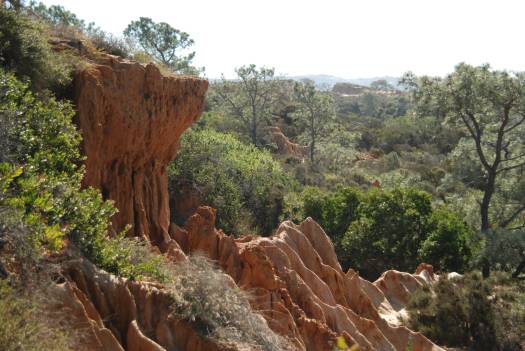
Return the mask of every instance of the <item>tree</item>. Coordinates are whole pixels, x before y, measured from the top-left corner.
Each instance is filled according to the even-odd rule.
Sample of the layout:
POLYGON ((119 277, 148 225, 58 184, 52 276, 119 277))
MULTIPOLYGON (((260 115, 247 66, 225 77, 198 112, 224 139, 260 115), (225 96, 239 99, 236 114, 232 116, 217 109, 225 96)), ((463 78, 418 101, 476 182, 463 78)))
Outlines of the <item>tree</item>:
POLYGON ((522 172, 525 168, 525 73, 513 73, 491 70, 488 65, 474 67, 463 63, 458 65, 453 73, 444 78, 416 77, 409 72, 402 80, 412 91, 419 115, 432 115, 442 118, 447 123, 462 128, 471 140, 479 162, 484 170, 484 179, 482 187, 483 195, 480 204, 481 230, 486 232, 493 226, 507 226, 518 216, 525 211, 525 202, 517 203, 509 215, 492 224, 489 215, 490 204, 497 189, 498 180, 506 177, 517 171, 522 172))
POLYGON ((395 89, 387 80, 383 79, 379 79, 379 80, 374 81, 371 83, 370 84, 371 87, 378 90, 388 91, 395 90, 395 89))
POLYGON ((83 20, 79 19, 75 14, 67 10, 63 6, 57 5, 52 5, 48 7, 44 4, 42 2, 38 3, 35 1, 30 1, 28 8, 32 12, 45 21, 56 26, 62 26, 66 27, 71 26, 75 27, 81 30, 85 28, 85 24, 83 20))
POLYGON ((314 165, 315 161, 316 143, 326 127, 329 121, 335 117, 335 111, 333 99, 326 93, 321 92, 317 90, 312 82, 307 81, 305 82, 297 82, 294 87, 295 97, 300 106, 298 111, 296 113, 301 117, 300 120, 305 124, 309 140, 310 158, 311 163, 314 165))
POLYGON ((179 51, 184 50, 192 46, 194 42, 187 33, 174 28, 165 22, 155 23, 151 18, 142 17, 137 21, 132 21, 128 26, 124 32, 125 36, 133 40, 137 41, 144 51, 154 59, 172 69, 176 72, 187 73, 194 73, 198 71, 190 65, 195 55, 195 52, 191 52, 184 57, 179 51))
POLYGON ((253 64, 235 69, 238 79, 237 81, 229 81, 224 78, 213 88, 215 95, 214 100, 229 113, 240 121, 244 126, 250 137, 252 144, 258 145, 258 131, 262 122, 268 124, 271 113, 270 109, 273 100, 276 87, 274 77, 274 68, 261 67, 259 69, 253 64))

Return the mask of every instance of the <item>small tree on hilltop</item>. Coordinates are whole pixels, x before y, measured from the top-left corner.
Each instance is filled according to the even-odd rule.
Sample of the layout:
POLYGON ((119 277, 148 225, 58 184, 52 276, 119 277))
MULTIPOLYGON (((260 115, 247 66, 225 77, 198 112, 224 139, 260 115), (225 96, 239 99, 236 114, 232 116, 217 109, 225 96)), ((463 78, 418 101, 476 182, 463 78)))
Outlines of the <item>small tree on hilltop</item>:
POLYGON ((301 122, 305 124, 309 140, 310 156, 310 160, 313 165, 315 161, 316 143, 323 132, 326 128, 329 121, 335 117, 335 111, 333 99, 326 93, 321 92, 316 89, 313 83, 309 81, 295 83, 294 89, 295 97, 300 106, 297 113, 300 117, 301 122))
POLYGON ((191 52, 184 56, 179 52, 192 46, 194 42, 187 33, 174 28, 165 22, 155 23, 151 18, 142 17, 137 21, 132 21, 128 26, 124 32, 125 36, 137 42, 141 46, 144 51, 154 59, 172 69, 176 72, 185 73, 198 73, 198 70, 191 66, 191 62, 195 56, 195 52, 191 52))
POLYGON ((252 144, 258 145, 259 129, 263 123, 268 124, 271 114, 270 109, 275 96, 276 87, 273 68, 262 67, 258 69, 254 64, 243 66, 236 69, 238 81, 229 81, 224 78, 214 88, 214 100, 230 114, 238 119, 245 128, 249 135, 252 144))

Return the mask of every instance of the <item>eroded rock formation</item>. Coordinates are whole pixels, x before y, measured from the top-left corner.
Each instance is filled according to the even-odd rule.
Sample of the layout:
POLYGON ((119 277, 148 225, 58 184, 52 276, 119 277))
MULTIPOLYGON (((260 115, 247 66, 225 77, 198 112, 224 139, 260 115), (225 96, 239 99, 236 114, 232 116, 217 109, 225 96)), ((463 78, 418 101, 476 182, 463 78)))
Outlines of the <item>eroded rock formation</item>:
POLYGON ((169 211, 166 166, 175 156, 180 136, 199 116, 203 108, 208 82, 199 78, 162 75, 157 67, 152 64, 146 66, 107 55, 99 58, 78 73, 75 78, 75 102, 78 112, 78 123, 83 135, 83 150, 87 158, 84 185, 100 188, 105 198, 114 200, 119 212, 113 218, 114 230, 119 231, 131 224, 135 235, 145 237, 155 244, 160 246, 166 240, 169 223, 169 211))
POLYGON ((52 307, 69 316, 68 322, 75 330, 77 337, 75 349, 83 351, 161 351, 165 350, 228 351, 233 350, 216 344, 202 337, 187 323, 171 317, 171 298, 168 291, 156 284, 129 281, 96 269, 91 263, 81 259, 68 261, 64 268, 64 275, 70 279, 56 287, 54 295, 60 297, 52 307))
POLYGON ((270 238, 246 237, 235 239, 215 229, 215 211, 208 207, 200 207, 196 214, 189 218, 185 228, 172 225, 170 233, 186 254, 199 252, 204 253, 217 262, 236 282, 239 286, 252 294, 252 307, 264 316, 273 330, 290 338, 298 350, 332 350, 335 338, 342 335, 349 341, 358 343, 362 350, 406 350, 408 345, 419 351, 440 349, 419 333, 415 333, 402 326, 398 317, 402 316, 410 293, 424 284, 430 283, 435 279, 430 267, 421 268, 415 275, 394 271, 385 272, 374 284, 364 280, 354 271, 343 272, 337 259, 333 245, 320 226, 310 218, 298 225, 288 222, 282 223, 275 234, 270 238))
MULTIPOLYGON (((355 271, 342 272, 332 244, 322 229, 311 218, 298 225, 285 221, 271 238, 245 237, 236 239, 215 228, 215 210, 202 206, 188 220, 184 228, 169 224, 169 209, 166 170, 167 163, 174 158, 181 133, 197 118, 202 109, 207 82, 196 78, 162 76, 154 65, 144 66, 107 55, 78 73, 75 80, 78 123, 83 133, 87 172, 84 183, 101 189, 104 197, 114 200, 119 212, 114 218, 114 229, 119 230, 131 223, 135 235, 144 237, 175 261, 186 260, 186 255, 201 252, 213 259, 239 286, 252 294, 251 305, 264 316, 273 330, 289 338, 296 350, 331 351, 336 338, 343 335, 350 343, 357 342, 362 350, 390 350, 405 351, 409 344, 414 351, 441 350, 427 339, 401 325, 399 318, 411 292, 435 278, 427 266, 415 275, 390 271, 373 283, 363 280, 355 271)), ((188 324, 170 318, 170 294, 161 286, 143 282, 130 282, 96 270, 85 262, 73 262, 64 270, 68 280, 62 287, 64 305, 86 330, 85 350, 226 350, 199 336, 188 324)), ((290 152, 303 156, 304 150, 285 143, 290 152)))
POLYGON ((279 127, 269 127, 268 129, 273 142, 277 145, 277 151, 281 154, 293 156, 300 159, 304 159, 307 155, 309 151, 309 147, 300 145, 292 142, 284 135, 279 127))

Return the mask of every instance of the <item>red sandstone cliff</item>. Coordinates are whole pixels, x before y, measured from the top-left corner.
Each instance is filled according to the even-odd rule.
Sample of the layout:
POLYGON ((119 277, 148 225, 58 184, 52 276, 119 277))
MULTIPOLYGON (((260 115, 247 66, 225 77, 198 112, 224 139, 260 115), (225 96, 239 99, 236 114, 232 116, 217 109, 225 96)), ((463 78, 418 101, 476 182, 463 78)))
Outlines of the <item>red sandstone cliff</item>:
POLYGON ((119 212, 113 219, 115 230, 120 231, 128 224, 132 224, 135 235, 143 236, 159 246, 166 240, 169 223, 169 211, 166 166, 175 156, 180 136, 199 116, 203 108, 208 81, 190 77, 166 77, 152 64, 145 66, 111 56, 105 56, 81 71, 75 76, 76 102, 78 113, 78 123, 83 135, 83 149, 87 158, 84 185, 100 188, 105 198, 114 200, 119 212))
MULTIPOLYGON (((105 197, 114 200, 120 212, 114 217, 114 228, 119 230, 131 223, 135 235, 145 237, 175 260, 184 260, 186 255, 201 251, 217 262, 234 281, 253 296, 252 307, 263 315, 272 329, 288 338, 297 350, 332 350, 335 338, 342 335, 350 342, 357 342, 362 350, 405 350, 410 342, 414 351, 440 350, 430 341, 400 325, 397 316, 402 314, 409 294, 419 286, 433 280, 432 271, 424 270, 418 275, 388 271, 374 284, 362 279, 354 271, 342 272, 332 244, 322 229, 310 218, 298 226, 285 221, 271 238, 247 237, 236 239, 215 229, 215 211, 201 206, 182 229, 174 225, 169 228, 169 218, 166 165, 175 155, 180 135, 198 116, 202 109, 207 82, 196 78, 165 77, 152 65, 145 66, 108 56, 97 61, 78 73, 75 82, 79 125, 83 133, 87 172, 84 184, 101 188, 105 197)), ((126 281, 96 270, 87 263, 77 262, 70 265, 65 272, 69 279, 63 286, 64 304, 88 331, 84 350, 225 350, 195 333, 187 323, 171 320, 168 315, 170 299, 163 287, 146 283, 126 281)))

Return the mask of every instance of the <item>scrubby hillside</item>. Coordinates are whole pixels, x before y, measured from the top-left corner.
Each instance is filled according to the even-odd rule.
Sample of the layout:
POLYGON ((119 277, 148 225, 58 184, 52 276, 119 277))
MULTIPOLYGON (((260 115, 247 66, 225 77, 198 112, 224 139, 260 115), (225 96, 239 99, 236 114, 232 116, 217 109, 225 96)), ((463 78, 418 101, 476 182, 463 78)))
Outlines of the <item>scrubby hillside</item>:
MULTIPOLYGON (((7 350, 352 350, 443 350, 439 345, 497 350, 522 350, 523 286, 520 282, 522 233, 510 227, 521 225, 520 192, 505 193, 506 186, 518 189, 520 164, 506 163, 507 182, 493 183, 496 194, 489 221, 506 220, 486 239, 487 231, 478 233, 468 215, 473 211, 455 211, 471 185, 459 192, 445 186, 445 178, 465 174, 458 163, 444 164, 462 144, 465 135, 426 116, 421 120, 403 116, 409 111, 434 111, 435 102, 416 100, 408 109, 408 96, 380 86, 359 94, 319 91, 311 83, 274 80, 274 70, 251 65, 237 69, 242 80, 217 82, 211 86, 191 64, 194 53, 168 59, 141 41, 144 31, 166 30, 189 46, 193 43, 188 34, 146 18, 130 23, 124 34, 131 43, 84 22, 62 7, 12 1, 0 2, 0 348, 7 350), (492 278, 482 279, 478 272, 459 275, 480 267, 492 278), (399 187, 397 173, 411 187, 399 187), (408 138, 410 147, 400 146, 408 138)), ((509 139, 504 162, 518 160, 516 139, 509 139)), ((481 178, 476 189, 485 189, 481 178)), ((511 128, 521 131, 519 122, 511 128)))

